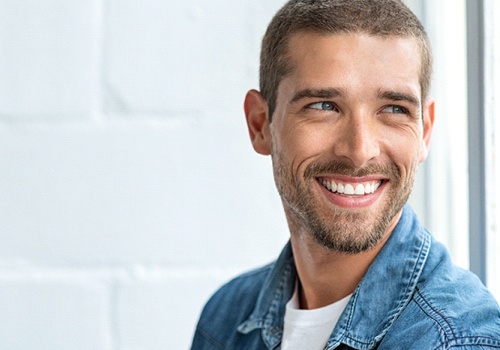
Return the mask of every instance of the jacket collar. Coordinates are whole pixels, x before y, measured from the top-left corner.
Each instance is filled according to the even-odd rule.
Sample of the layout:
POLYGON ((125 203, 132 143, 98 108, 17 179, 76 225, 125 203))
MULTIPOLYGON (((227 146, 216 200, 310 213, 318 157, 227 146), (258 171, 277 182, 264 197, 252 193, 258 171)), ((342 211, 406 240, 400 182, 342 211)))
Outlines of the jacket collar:
MULTIPOLYGON (((357 349, 372 349, 378 344, 411 299, 429 252, 431 241, 430 234, 421 227, 414 213, 409 206, 405 206, 398 224, 357 288, 337 324, 327 344, 327 349, 335 349, 341 342, 357 349)), ((289 242, 283 250, 261 291, 254 310, 248 319, 238 327, 238 331, 245 334, 261 327, 263 340, 270 349, 276 347, 281 341, 286 302, 291 298, 296 280, 296 271, 289 242)))
POLYGON ((284 248, 267 278, 260 293, 254 310, 247 320, 237 328, 240 333, 246 334, 256 329, 262 328, 262 338, 270 350, 280 344, 283 331, 284 317, 286 304, 293 294, 295 283, 297 277, 290 242, 288 242, 284 248))

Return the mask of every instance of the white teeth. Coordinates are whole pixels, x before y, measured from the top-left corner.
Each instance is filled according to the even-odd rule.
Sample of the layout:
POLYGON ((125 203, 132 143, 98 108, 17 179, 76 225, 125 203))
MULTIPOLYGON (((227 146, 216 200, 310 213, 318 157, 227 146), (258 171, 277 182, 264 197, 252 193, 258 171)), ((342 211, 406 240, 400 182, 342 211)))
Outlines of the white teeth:
POLYGON ((358 195, 364 195, 366 191, 365 192, 365 188, 362 184, 358 184, 355 189, 355 194, 358 195))
POLYGON ((321 179, 321 184, 329 190, 334 193, 349 195, 356 195, 361 196, 367 194, 372 194, 381 186, 382 182, 380 181, 372 183, 354 185, 349 183, 345 184, 339 183, 337 184, 334 180, 330 181, 324 180, 326 179, 321 179))
POLYGON ((339 183, 337 186, 337 192, 341 194, 344 194, 344 189, 345 191, 344 185, 339 183))
POLYGON ((337 183, 336 185, 335 181, 332 180, 331 183, 331 190, 332 192, 336 192, 337 190, 337 183))
POLYGON ((352 195, 356 192, 355 191, 352 185, 350 184, 346 184, 344 189, 344 193, 347 195, 352 195))
POLYGON ((364 190, 365 193, 373 193, 373 186, 370 184, 366 184, 364 190))

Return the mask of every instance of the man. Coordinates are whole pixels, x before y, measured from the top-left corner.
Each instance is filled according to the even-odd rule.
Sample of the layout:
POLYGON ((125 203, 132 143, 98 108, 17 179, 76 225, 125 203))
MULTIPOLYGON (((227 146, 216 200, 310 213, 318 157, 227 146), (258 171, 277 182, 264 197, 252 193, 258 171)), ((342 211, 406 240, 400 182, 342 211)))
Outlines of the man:
POLYGON ((221 288, 206 305, 198 325, 192 347, 197 349, 500 349, 500 310, 498 304, 475 276, 452 265, 448 253, 419 223, 411 209, 405 204, 410 194, 418 164, 426 159, 434 120, 434 101, 428 97, 431 71, 431 56, 428 39, 422 25, 404 4, 397 0, 290 0, 274 17, 263 40, 261 56, 260 91, 248 91, 244 105, 249 132, 254 149, 263 155, 271 155, 276 185, 282 200, 290 232, 290 241, 275 263, 238 277, 221 288))

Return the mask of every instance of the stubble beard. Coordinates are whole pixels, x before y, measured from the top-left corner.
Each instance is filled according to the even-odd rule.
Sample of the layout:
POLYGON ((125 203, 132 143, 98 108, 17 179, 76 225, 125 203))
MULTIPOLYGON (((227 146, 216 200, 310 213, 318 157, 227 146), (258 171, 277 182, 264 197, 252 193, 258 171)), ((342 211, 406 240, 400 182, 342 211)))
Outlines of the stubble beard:
POLYGON ((412 166, 411 171, 406 179, 402 179, 399 169, 395 164, 385 165, 373 164, 355 172, 347 163, 333 161, 322 164, 311 164, 306 168, 302 179, 297 178, 290 165, 285 163, 282 154, 278 152, 273 152, 273 168, 276 185, 284 205, 290 209, 291 213, 298 221, 306 234, 310 234, 317 243, 331 251, 352 254, 357 254, 368 250, 375 246, 384 236, 393 218, 399 213, 409 197, 414 181, 416 169, 416 163, 412 166), (376 213, 358 212, 352 210, 339 208, 326 214, 320 213, 319 206, 315 201, 313 186, 317 186, 315 177, 326 173, 331 173, 355 176, 364 176, 372 174, 380 174, 388 178, 391 186, 380 210, 376 213))

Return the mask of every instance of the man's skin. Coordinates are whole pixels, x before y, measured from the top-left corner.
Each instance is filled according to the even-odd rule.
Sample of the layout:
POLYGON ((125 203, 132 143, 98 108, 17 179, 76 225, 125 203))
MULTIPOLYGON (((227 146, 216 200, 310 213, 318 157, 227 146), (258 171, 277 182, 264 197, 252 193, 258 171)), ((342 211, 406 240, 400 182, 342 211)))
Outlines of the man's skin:
POLYGON ((422 101, 420 79, 420 50, 415 38, 394 36, 371 36, 363 33, 335 35, 300 32, 292 36, 289 43, 288 58, 292 65, 292 71, 279 84, 275 112, 270 123, 267 104, 258 91, 252 90, 247 93, 244 105, 250 137, 256 153, 272 156, 276 183, 282 199, 290 231, 292 247, 299 280, 300 308, 315 309, 335 302, 354 292, 357 286, 398 222, 402 207, 410 193, 418 164, 426 159, 434 120, 434 102, 430 99, 422 101), (341 193, 329 191, 333 184, 341 193))

